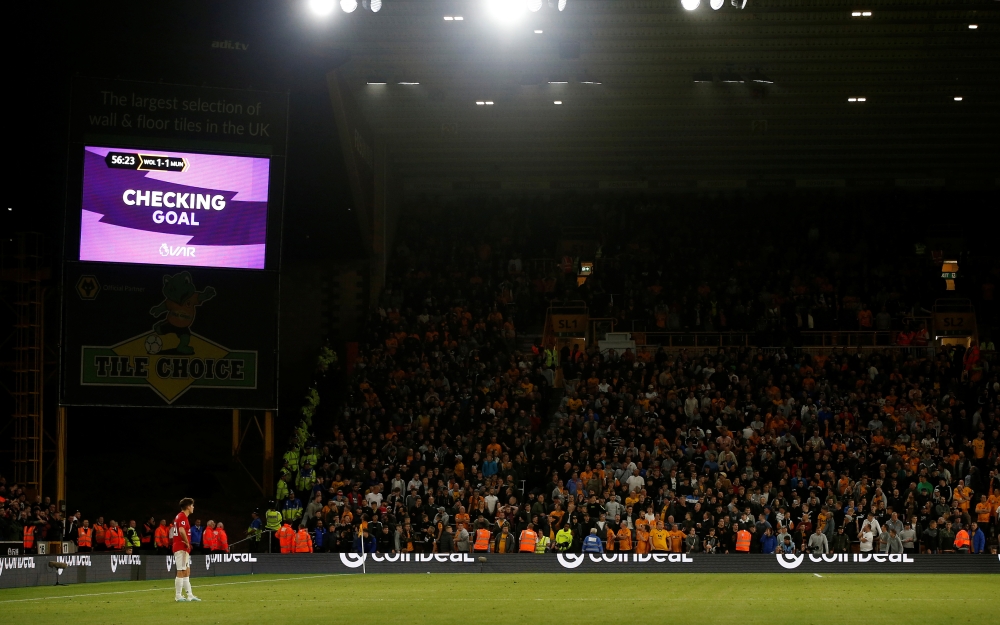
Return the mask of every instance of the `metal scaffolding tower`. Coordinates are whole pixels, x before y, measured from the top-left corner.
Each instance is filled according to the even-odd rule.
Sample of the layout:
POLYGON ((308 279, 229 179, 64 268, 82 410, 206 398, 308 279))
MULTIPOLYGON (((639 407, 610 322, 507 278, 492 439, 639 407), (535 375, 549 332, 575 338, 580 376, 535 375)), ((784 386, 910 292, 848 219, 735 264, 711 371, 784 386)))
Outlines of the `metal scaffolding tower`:
POLYGON ((14 307, 15 316, 14 409, 12 416, 14 428, 13 443, 14 482, 19 483, 38 494, 42 494, 43 463, 44 319, 43 256, 43 236, 38 233, 19 233, 17 237, 13 278, 16 285, 14 307))

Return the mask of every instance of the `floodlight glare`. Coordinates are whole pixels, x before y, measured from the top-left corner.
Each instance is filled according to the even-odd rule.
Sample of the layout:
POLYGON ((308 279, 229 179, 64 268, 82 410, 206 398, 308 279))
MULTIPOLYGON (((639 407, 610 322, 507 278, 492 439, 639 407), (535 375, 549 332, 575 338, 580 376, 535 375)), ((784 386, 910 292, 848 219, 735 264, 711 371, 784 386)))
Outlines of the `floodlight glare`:
POLYGON ((382 0, 370 0, 370 8, 373 13, 376 13, 380 11, 382 7, 382 0))
POLYGON ((697 9, 700 5, 700 0, 681 0, 681 3, 684 9, 691 11, 697 9))
POLYGON ((536 12, 540 10, 543 4, 542 0, 528 0, 527 5, 528 9, 532 12, 536 12))
POLYGON ((963 97, 959 96, 957 96, 953 98, 954 101, 959 102, 963 101, 963 97))
POLYGON ((711 0, 710 5, 713 10, 719 10, 724 4, 724 0, 711 0))
POLYGON ((565 10, 567 6, 567 0, 558 0, 557 9, 561 12, 565 10))
POLYGON ((322 16, 327 16, 333 11, 335 4, 335 0, 309 0, 308 4, 310 9, 315 15, 322 16))
POLYGON ((340 5, 342 10, 346 13, 351 13, 357 9, 358 4, 357 0, 340 0, 340 5))
POLYGON ((527 5, 526 0, 487 0, 487 7, 491 15, 499 21, 510 23, 520 19, 527 10, 527 5))

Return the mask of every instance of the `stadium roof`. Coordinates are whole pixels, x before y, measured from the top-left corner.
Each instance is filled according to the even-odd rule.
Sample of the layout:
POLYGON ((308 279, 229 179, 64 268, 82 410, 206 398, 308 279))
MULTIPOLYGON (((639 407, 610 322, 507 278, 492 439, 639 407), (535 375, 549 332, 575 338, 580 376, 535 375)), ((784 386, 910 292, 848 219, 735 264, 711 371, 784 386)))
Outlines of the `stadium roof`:
POLYGON ((1000 86, 1000 2, 949 0, 751 0, 743 11, 729 4, 712 11, 707 0, 695 11, 685 11, 678 0, 571 0, 563 13, 546 6, 511 25, 502 25, 485 14, 484 1, 387 0, 379 13, 333 11, 323 45, 349 50, 350 60, 339 69, 365 118, 388 150, 395 170, 409 191, 509 189, 823 187, 884 185, 990 187, 997 186, 1000 86))

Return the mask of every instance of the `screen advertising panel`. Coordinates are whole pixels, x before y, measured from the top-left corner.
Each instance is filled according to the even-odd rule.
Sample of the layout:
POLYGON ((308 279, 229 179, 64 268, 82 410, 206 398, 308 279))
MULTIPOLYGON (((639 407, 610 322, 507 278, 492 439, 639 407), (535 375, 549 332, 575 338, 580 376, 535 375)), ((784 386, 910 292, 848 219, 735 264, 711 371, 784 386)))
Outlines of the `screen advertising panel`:
POLYGON ((87 261, 252 269, 264 269, 270 162, 268 158, 107 147, 87 146, 84 153, 80 248, 79 260, 87 261))

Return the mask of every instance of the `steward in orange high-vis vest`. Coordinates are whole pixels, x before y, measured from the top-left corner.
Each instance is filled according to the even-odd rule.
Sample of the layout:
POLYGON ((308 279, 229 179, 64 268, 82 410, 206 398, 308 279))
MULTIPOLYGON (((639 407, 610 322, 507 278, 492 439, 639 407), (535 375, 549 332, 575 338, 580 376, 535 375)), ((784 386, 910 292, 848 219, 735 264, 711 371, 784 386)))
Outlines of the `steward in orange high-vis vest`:
POLYGON ((92 549, 92 536, 93 530, 87 525, 77 528, 77 545, 79 550, 84 551, 82 550, 91 551, 92 549))
POLYGON ((521 532, 519 540, 519 551, 522 553, 534 553, 537 539, 537 535, 533 529, 533 525, 529 523, 526 529, 521 532))
POLYGON ((954 545, 956 549, 963 553, 967 553, 971 546, 971 541, 967 530, 963 528, 955 535, 954 545))
POLYGON ((112 520, 112 525, 105 530, 105 542, 106 546, 109 551, 124 549, 125 543, 124 534, 120 527, 112 520))
POLYGON ((302 526, 295 535, 294 542, 294 553, 313 553, 312 538, 306 529, 302 526))
POLYGON ((488 552, 490 548, 490 538, 491 538, 489 530, 481 527, 475 531, 475 539, 473 549, 476 552, 488 552))
POLYGON ((749 553, 750 549, 751 536, 750 532, 744 529, 737 532, 736 548, 736 552, 749 553))
POLYGON ((23 530, 23 548, 26 550, 33 549, 35 546, 35 525, 26 525, 23 530))
POLYGON ((229 549, 228 537, 226 532, 222 523, 221 522, 216 526, 215 537, 215 548, 217 552, 228 553, 229 549))
POLYGON ((102 550, 106 549, 106 534, 107 526, 103 522, 103 517, 100 517, 97 522, 93 526, 93 543, 96 550, 102 550))
POLYGON ((165 520, 161 520, 160 524, 156 529, 154 535, 154 543, 158 553, 162 554, 168 554, 170 546, 169 532, 165 520))
POLYGON ((202 549, 206 554, 216 550, 215 521, 209 520, 202 534, 202 549))
POLYGON ((294 549, 294 544, 295 531, 291 528, 289 524, 285 523, 276 533, 279 542, 281 554, 285 554, 292 553, 294 549))

